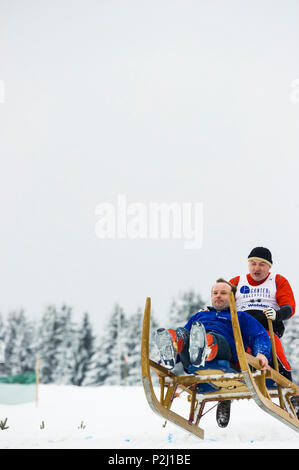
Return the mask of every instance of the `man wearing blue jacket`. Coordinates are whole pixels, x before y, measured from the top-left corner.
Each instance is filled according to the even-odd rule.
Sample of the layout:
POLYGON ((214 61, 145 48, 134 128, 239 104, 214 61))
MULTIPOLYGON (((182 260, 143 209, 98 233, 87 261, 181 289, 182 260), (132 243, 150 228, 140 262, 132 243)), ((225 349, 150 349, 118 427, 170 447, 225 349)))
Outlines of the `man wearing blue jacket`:
MULTIPOLYGON (((229 305, 229 297, 233 286, 225 281, 217 281, 211 292, 211 300, 212 306, 193 315, 184 327, 180 327, 175 330, 161 328, 156 331, 156 343, 160 354, 162 365, 171 370, 177 362, 181 361, 186 373, 190 365, 199 366, 204 366, 206 362, 216 359, 226 360, 236 364, 238 360, 234 338, 229 305)), ((264 327, 254 318, 246 312, 238 311, 238 317, 245 350, 250 347, 252 355, 256 356, 263 371, 269 368, 269 361, 271 357, 271 344, 269 336, 264 327)), ((224 401, 222 407, 217 408, 217 421, 220 427, 224 427, 228 424, 230 412, 230 401, 224 401)))
MULTIPOLYGON (((160 354, 162 363, 166 368, 171 369, 175 366, 176 362, 181 361, 186 371, 189 365, 204 365, 206 361, 210 361, 214 359, 224 359, 234 363, 238 362, 233 332, 229 304, 229 296, 232 288, 230 284, 226 282, 217 282, 213 287, 211 295, 211 300, 212 306, 193 315, 184 327, 180 327, 175 330, 161 328, 157 330, 156 341, 160 354)), ((254 318, 245 312, 239 311, 237 312, 245 349, 250 348, 252 354, 258 358, 263 369, 268 369, 268 361, 271 357, 271 344, 269 336, 263 326, 254 318)))

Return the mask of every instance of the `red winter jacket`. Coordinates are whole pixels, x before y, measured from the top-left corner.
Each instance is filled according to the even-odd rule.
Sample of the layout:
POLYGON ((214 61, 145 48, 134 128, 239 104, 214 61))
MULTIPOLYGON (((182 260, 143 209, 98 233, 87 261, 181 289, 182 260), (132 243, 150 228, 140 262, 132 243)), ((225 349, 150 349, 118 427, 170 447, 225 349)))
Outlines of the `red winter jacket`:
MULTIPOLYGON (((282 322, 289 319, 294 315, 296 306, 294 295, 291 287, 287 279, 280 274, 276 274, 275 278, 277 291, 276 292, 276 299, 277 303, 280 307, 276 314, 276 319, 273 323, 274 332, 280 337, 283 335, 284 330, 284 326, 282 322)), ((266 316, 259 311, 247 311, 250 313, 261 322, 266 329, 268 329, 267 323, 266 316)), ((265 280, 259 281, 255 281, 250 274, 247 274, 247 279, 249 284, 253 286, 258 286, 262 284, 265 280)), ((229 281, 236 286, 237 286, 239 282, 240 276, 236 276, 229 281)), ((270 271, 268 276, 270 275, 270 271)))

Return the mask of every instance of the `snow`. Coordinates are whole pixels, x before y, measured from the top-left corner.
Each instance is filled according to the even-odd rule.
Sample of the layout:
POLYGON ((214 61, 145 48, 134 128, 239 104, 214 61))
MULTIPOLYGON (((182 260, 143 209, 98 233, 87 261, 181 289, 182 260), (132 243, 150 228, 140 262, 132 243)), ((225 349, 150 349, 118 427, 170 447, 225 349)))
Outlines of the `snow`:
MULTIPOLYGON (((217 426, 214 409, 202 418, 201 425, 205 430, 205 439, 201 440, 170 423, 163 427, 163 419, 151 411, 141 386, 131 387, 119 386, 103 387, 83 387, 56 385, 40 385, 38 405, 31 403, 15 405, 0 405, 0 420, 4 421, 6 417, 8 429, 0 430, 1 439, 0 449, 133 449, 225 449, 229 448, 240 449, 299 449, 299 434, 265 413, 251 400, 233 401, 229 427, 222 429, 217 426)), ((188 404, 184 396, 175 399, 173 410, 185 414, 188 404)), ((210 404, 207 409, 214 404, 210 404)))

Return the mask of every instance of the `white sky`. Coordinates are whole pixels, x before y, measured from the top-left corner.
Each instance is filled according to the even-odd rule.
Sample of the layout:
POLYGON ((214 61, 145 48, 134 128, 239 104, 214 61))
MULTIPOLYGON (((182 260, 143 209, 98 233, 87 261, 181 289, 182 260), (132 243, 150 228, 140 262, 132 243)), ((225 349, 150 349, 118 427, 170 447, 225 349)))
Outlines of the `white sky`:
POLYGON ((212 282, 219 276, 230 277, 247 270, 247 257, 252 247, 262 245, 271 249, 275 263, 273 270, 287 276, 298 298, 299 274, 298 270, 299 200, 298 190, 299 150, 299 99, 294 99, 294 81, 299 79, 299 1, 253 0, 249 2, 232 0, 83 0, 0 0, 0 79, 5 86, 5 100, 0 105, 0 207, 1 221, 0 244, 0 309, 5 316, 11 309, 22 307, 33 317, 41 315, 48 303, 69 303, 79 319, 86 310, 98 328, 106 321, 116 301, 130 314, 144 306, 145 298, 150 295, 156 315, 161 318, 166 314, 173 296, 186 289, 195 288, 208 300, 212 282), (95 233, 97 203, 108 202, 115 204, 120 194, 125 194, 129 203, 202 202, 204 210, 203 243, 200 250, 184 250, 183 240, 100 240, 95 233))

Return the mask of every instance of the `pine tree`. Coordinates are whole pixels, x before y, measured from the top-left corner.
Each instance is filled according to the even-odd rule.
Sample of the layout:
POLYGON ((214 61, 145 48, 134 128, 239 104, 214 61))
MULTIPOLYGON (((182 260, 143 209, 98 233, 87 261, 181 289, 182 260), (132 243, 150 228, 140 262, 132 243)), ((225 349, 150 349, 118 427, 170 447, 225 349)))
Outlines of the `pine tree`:
POLYGON ((50 305, 43 316, 41 322, 38 333, 38 351, 41 358, 41 383, 51 383, 68 384, 72 383, 72 379, 75 365, 74 345, 76 345, 75 329, 72 320, 72 309, 64 304, 59 311, 55 306, 50 305))
POLYGON ((18 375, 35 369, 36 357, 36 352, 34 342, 34 329, 32 323, 28 321, 24 310, 11 312, 8 316, 7 323, 5 330, 5 361, 3 371, 5 375, 18 375))
POLYGON ((192 289, 183 293, 179 293, 178 297, 172 301, 168 318, 168 323, 166 327, 175 329, 180 326, 184 326, 188 320, 192 315, 196 313, 206 305, 201 296, 192 289))
MULTIPOLYGON (((126 358, 126 374, 124 374, 125 379, 124 383, 128 385, 139 385, 142 383, 141 370, 141 347, 142 335, 143 315, 143 311, 139 308, 136 313, 131 316, 128 320, 128 325, 126 337, 126 349, 127 353, 126 358)), ((152 360, 159 360, 159 357, 157 349, 155 345, 155 336, 158 325, 153 312, 151 314, 151 324, 149 344, 150 356, 152 360)))
POLYGON ((284 334, 282 338, 282 344, 287 358, 291 366, 292 370, 292 378, 295 383, 299 384, 299 316, 295 314, 295 315, 288 320, 284 322, 286 329, 284 334))
POLYGON ((4 375, 5 369, 5 325, 4 323, 2 314, 0 312, 0 376, 4 375))
POLYGON ((124 354, 124 371, 123 375, 124 379, 124 384, 129 385, 137 385, 141 383, 141 347, 142 325, 143 316, 140 308, 136 313, 131 316, 128 321, 128 325, 126 337, 126 350, 127 354, 124 354))
POLYGON ((119 385, 123 380, 123 376, 122 363, 124 359, 123 356, 126 352, 125 339, 125 335, 127 324, 124 312, 122 308, 118 303, 114 307, 107 324, 104 328, 102 333, 98 339, 98 343, 94 354, 90 362, 89 367, 84 380, 83 385, 119 385))
POLYGON ((67 385, 72 383, 73 375, 75 367, 75 351, 77 348, 77 342, 76 331, 74 323, 72 320, 72 308, 64 304, 59 311, 56 320, 55 340, 56 342, 56 358, 57 362, 55 370, 53 372, 53 379, 55 383, 67 385))
POLYGON ((95 340, 95 336, 93 335, 92 326, 90 322, 88 313, 84 313, 82 324, 79 327, 77 334, 77 339, 75 352, 75 364, 73 373, 72 384, 81 386, 84 382, 89 370, 90 364, 92 364, 92 360, 95 353, 95 348, 94 344, 95 340))
POLYGON ((104 338, 103 359, 105 359, 107 370, 107 375, 103 385, 119 385, 123 384, 123 366, 124 356, 127 352, 126 341, 126 333, 127 323, 123 309, 120 305, 116 304, 109 321, 108 325, 107 334, 104 338))
POLYGON ((102 346, 102 338, 97 338, 98 342, 95 346, 95 350, 93 356, 89 362, 87 371, 86 371, 84 379, 82 383, 83 386, 99 386, 103 384, 107 376, 105 368, 105 364, 103 363, 102 346))
POLYGON ((53 373, 57 365, 56 354, 55 328, 57 313, 56 307, 53 305, 49 305, 46 310, 42 317, 38 331, 38 352, 41 358, 41 362, 40 379, 42 383, 49 383, 53 382, 53 373))

